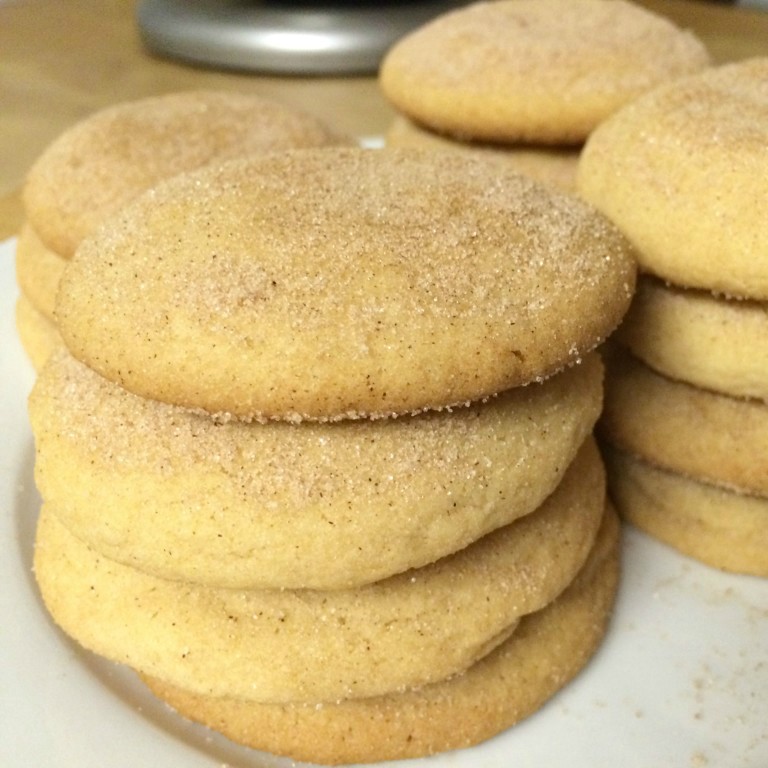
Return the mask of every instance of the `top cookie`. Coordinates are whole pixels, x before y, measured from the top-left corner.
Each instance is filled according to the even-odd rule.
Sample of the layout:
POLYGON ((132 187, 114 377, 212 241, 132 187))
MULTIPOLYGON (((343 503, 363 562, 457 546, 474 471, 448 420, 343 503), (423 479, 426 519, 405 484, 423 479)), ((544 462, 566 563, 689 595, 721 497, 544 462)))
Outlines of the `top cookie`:
POLYGON ((123 103, 95 113, 66 131, 45 150, 29 171, 23 194, 27 219, 46 246, 68 259, 82 238, 118 207, 165 178, 212 162, 248 153, 318 145, 350 143, 312 116, 256 95, 221 91, 189 91, 123 103))
POLYGON ((768 300, 768 219, 764 201, 768 200, 768 56, 713 68, 662 87, 622 110, 595 131, 584 149, 577 174, 581 194, 612 218, 636 245, 641 268, 679 286, 701 288, 733 296, 768 300))
POLYGON ((676 27, 672 22, 623 0, 499 0, 477 3, 441 16, 397 42, 383 60, 379 79, 384 92, 399 111, 434 130, 466 138, 504 142, 581 143, 596 125, 624 104, 668 79, 701 69, 709 63, 708 52, 695 36, 676 27))
POLYGON ((634 286, 635 262, 625 238, 603 216, 575 198, 553 192, 496 164, 442 152, 329 147, 253 156, 177 177, 141 197, 82 245, 64 272, 56 310, 65 343, 78 359, 134 393, 170 403, 248 418, 316 419, 389 415, 467 402, 547 376, 578 360, 614 329, 627 309, 634 286))

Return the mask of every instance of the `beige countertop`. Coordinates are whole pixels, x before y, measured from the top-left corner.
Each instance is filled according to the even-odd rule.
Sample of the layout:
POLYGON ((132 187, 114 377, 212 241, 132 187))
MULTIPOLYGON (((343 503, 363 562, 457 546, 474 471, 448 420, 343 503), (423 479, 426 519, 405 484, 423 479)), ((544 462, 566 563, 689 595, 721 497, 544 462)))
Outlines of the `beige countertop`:
MULTIPOLYGON (((280 77, 207 70, 156 58, 143 49, 135 21, 134 0, 0 0, 0 223, 0 239, 17 232, 22 216, 18 193, 27 169, 44 147, 64 129, 96 109, 115 102, 191 87, 218 87, 252 91, 307 109, 340 129, 356 135, 382 134, 393 115, 372 77, 280 77)), ((695 31, 704 40, 717 62, 768 54, 768 13, 698 0, 642 0, 642 4, 695 31)))

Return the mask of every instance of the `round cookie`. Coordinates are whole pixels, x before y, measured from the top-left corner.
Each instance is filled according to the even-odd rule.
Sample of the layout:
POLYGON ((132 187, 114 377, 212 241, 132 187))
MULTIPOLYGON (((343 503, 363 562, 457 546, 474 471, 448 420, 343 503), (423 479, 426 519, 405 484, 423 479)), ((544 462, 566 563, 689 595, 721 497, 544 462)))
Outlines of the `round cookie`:
POLYGON ((364 763, 413 758, 471 746, 492 737, 532 714, 582 670, 598 647, 606 631, 617 588, 619 567, 619 529, 614 512, 609 511, 596 545, 586 566, 562 595, 544 609, 523 618, 514 634, 502 645, 461 675, 412 691, 375 698, 342 701, 321 706, 288 704, 280 706, 200 696, 156 679, 144 679, 152 691, 186 717, 202 723, 249 747, 289 756, 295 760, 331 764, 364 763))
POLYGON ((634 288, 635 262, 624 237, 603 217, 574 197, 558 194, 495 164, 448 153, 395 149, 323 148, 254 156, 174 178, 137 200, 82 246, 64 273, 56 311, 65 343, 79 360, 140 396, 242 418, 321 419, 398 414, 465 403, 548 376, 581 359, 615 328, 628 306, 634 288))
POLYGON ((768 499, 737 493, 660 469, 622 452, 610 450, 606 452, 610 494, 621 515, 645 532, 688 556, 721 570, 768 577, 768 499))
POLYGON ((768 401, 768 303, 742 300, 730 300, 701 291, 679 289, 643 275, 638 281, 636 294, 616 337, 649 366, 670 378, 681 380, 696 386, 736 397, 750 397, 768 401))
POLYGON ((626 103, 669 79, 701 69, 710 62, 705 47, 694 35, 676 27, 672 22, 636 5, 618 0, 500 0, 475 3, 445 14, 404 37, 391 48, 382 62, 379 79, 383 92, 399 112, 437 132, 474 140, 560 144, 580 144, 599 123, 626 103))
POLYGON ((768 271, 764 256, 768 242, 768 218, 759 202, 768 198, 768 56, 715 67, 665 85, 632 103, 594 131, 582 152, 578 176, 579 193, 614 220, 636 246, 641 268, 680 286, 702 288, 727 295, 768 300, 768 271))
POLYGON ((21 291, 33 306, 37 310, 50 322, 54 324, 54 308, 59 283, 67 261, 56 253, 45 246, 31 227, 25 221, 20 231, 16 248, 16 278, 21 291))
POLYGON ((126 202, 163 179, 214 162, 237 156, 297 147, 350 143, 312 116, 254 94, 209 90, 192 90, 121 103, 92 114, 59 136, 41 155, 29 170, 23 192, 23 201, 29 223, 47 247, 65 258, 70 258, 81 240, 126 202))
POLYGON ((431 412, 392 420, 249 424, 233 421, 220 424, 198 413, 136 397, 94 373, 64 352, 52 359, 38 379, 29 398, 29 412, 36 444, 35 478, 42 496, 68 528, 101 554, 156 575, 215 586, 334 589, 362 585, 432 561, 464 547, 486 533, 532 511, 552 492, 596 422, 602 404, 602 367, 597 354, 541 384, 511 390, 486 403, 447 412, 431 412))
POLYGON ((63 347, 63 342, 55 325, 27 299, 22 293, 17 300, 15 311, 15 322, 19 339, 32 365, 36 372, 41 371, 49 358, 57 350, 63 347))
POLYGON ((662 377, 631 356, 616 349, 608 358, 605 403, 599 426, 600 435, 612 444, 657 466, 706 482, 747 493, 768 496, 768 405, 762 401, 738 399, 710 392, 662 377))
POLYGON ((328 592, 305 590, 218 590, 162 580, 102 557, 71 535, 48 506, 42 511, 35 551, 35 574, 48 610, 61 627, 86 648, 197 693, 267 702, 324 701, 371 696, 422 685, 462 671, 508 637, 521 616, 540 609, 566 588, 586 559, 600 525, 605 497, 603 467, 594 442, 588 442, 556 491, 539 510, 493 533, 451 557, 359 589, 328 592))
POLYGON ((462 141, 427 130, 402 116, 397 116, 391 125, 386 135, 386 145, 390 147, 421 148, 425 149, 449 151, 472 154, 507 165, 511 168, 543 184, 571 194, 575 193, 579 152, 578 148, 566 147, 524 145, 507 145, 462 141))

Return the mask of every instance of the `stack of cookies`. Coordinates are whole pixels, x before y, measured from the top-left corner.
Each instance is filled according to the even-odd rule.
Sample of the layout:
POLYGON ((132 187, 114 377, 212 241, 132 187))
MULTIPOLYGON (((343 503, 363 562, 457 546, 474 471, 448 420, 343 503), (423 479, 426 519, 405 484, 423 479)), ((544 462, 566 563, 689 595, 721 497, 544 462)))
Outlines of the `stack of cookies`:
POLYGON ((612 218, 636 246, 642 271, 637 294, 618 338, 622 346, 610 356, 605 412, 600 429, 610 449, 610 484, 614 500, 629 520, 666 543, 710 565, 732 571, 768 576, 768 269, 768 222, 764 202, 768 197, 768 57, 716 67, 663 87, 629 106, 596 130, 584 150, 579 177, 581 194, 612 218))
POLYGON ((61 279, 56 315, 66 347, 50 357, 29 398, 42 500, 34 573, 55 622, 84 647, 136 669, 154 692, 183 714, 249 746, 318 763, 360 762, 419 756, 470 745, 494 735, 537 709, 587 663, 606 631, 618 578, 618 524, 606 501, 604 470, 592 435, 602 402, 602 366, 596 348, 623 318, 634 288, 635 261, 626 239, 605 218, 573 197, 557 194, 490 163, 446 153, 327 147, 253 156, 174 177, 129 204, 79 247, 61 279))
POLYGON ((57 287, 67 261, 72 257, 79 242, 125 203, 169 176, 243 154, 349 142, 312 116, 255 95, 218 91, 188 91, 119 104, 89 116, 58 137, 46 150, 29 171, 23 194, 26 219, 18 240, 16 255, 17 278, 21 292, 17 305, 17 325, 20 338, 35 367, 39 369, 50 354, 61 342, 56 326, 54 308, 57 287))
POLYGON ((697 38, 667 20, 625 0, 502 0, 494 2, 480 2, 446 13, 400 40, 385 57, 380 72, 380 86, 399 114, 386 139, 391 146, 417 146, 479 154, 511 166, 561 190, 573 193, 579 152, 590 132, 617 109, 663 82, 701 69, 709 64, 708 52, 697 38))

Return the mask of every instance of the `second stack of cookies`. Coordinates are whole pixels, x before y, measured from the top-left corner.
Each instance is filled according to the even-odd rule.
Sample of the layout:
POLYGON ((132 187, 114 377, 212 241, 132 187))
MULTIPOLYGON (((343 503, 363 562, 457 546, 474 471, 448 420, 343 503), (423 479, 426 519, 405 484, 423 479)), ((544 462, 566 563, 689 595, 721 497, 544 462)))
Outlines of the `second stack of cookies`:
POLYGON ((600 430, 610 446, 610 482, 616 503, 628 518, 659 539, 708 564, 732 571, 768 576, 768 276, 768 218, 765 211, 768 182, 768 61, 765 57, 717 67, 663 87, 626 108, 594 132, 582 156, 579 178, 581 194, 612 218, 636 246, 642 272, 633 305, 617 337, 624 349, 611 356, 607 379, 606 407, 600 430))

